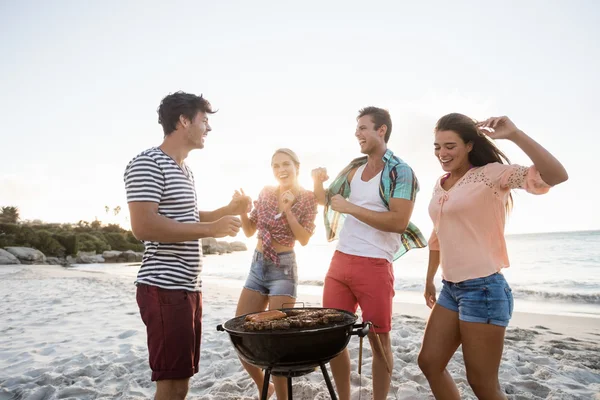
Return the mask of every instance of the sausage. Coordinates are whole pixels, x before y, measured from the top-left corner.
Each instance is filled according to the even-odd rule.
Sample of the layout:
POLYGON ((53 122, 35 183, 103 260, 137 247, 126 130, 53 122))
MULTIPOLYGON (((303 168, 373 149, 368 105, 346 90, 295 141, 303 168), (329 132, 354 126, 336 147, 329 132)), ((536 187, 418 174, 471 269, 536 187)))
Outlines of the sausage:
POLYGON ((272 321, 288 317, 284 312, 277 310, 273 310, 250 315, 246 316, 245 320, 253 322, 259 322, 272 321))

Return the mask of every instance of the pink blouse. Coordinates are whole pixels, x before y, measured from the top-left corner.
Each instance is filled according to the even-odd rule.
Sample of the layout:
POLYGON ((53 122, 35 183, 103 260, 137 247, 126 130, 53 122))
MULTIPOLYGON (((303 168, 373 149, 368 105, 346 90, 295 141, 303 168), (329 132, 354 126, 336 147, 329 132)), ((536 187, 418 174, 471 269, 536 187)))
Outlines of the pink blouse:
POLYGON ((428 212, 434 223, 434 229, 429 240, 430 250, 439 250, 442 278, 450 282, 459 282, 491 275, 509 266, 509 262, 504 235, 506 212, 505 206, 511 189, 521 188, 532 194, 543 194, 549 192, 550 186, 543 181, 535 166, 530 167, 493 163, 480 167, 472 168, 448 190, 443 189, 441 185, 442 177, 436 184, 428 212))

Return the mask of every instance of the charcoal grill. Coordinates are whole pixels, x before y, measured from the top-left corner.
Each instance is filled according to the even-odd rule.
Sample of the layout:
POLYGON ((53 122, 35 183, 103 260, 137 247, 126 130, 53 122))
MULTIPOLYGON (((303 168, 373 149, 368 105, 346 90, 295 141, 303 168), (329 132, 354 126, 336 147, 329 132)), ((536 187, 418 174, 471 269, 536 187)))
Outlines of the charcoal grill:
MULTIPOLYGON (((352 335, 364 337, 369 333, 370 322, 356 324, 357 316, 344 310, 334 309, 326 309, 336 311, 344 315, 344 320, 337 322, 332 322, 324 326, 297 328, 278 330, 248 331, 243 328, 246 316, 259 313, 246 314, 229 320, 222 325, 217 326, 217 331, 226 331, 238 355, 245 361, 265 370, 265 375, 261 399, 266 400, 271 375, 287 377, 288 391, 288 398, 292 400, 292 378, 311 373, 320 367, 332 400, 338 400, 326 367, 327 363, 341 353, 346 347, 352 335)), ((305 307, 281 309, 281 311, 300 310, 312 311, 327 310, 323 308, 305 307)))

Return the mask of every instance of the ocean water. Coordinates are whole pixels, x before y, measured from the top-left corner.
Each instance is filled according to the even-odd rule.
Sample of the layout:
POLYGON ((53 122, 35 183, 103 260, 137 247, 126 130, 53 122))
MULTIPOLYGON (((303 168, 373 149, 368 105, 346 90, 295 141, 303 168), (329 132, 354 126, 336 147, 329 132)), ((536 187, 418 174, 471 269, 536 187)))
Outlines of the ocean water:
MULTIPOLYGON (((515 311, 568 315, 590 316, 600 318, 600 231, 511 235, 506 238, 511 266, 503 270, 515 297, 515 311)), ((427 265, 428 249, 419 249, 410 251, 394 263, 396 297, 395 302, 424 303, 423 294, 427 265)), ((305 247, 296 246, 299 280, 299 293, 318 294, 322 292, 323 280, 337 243, 320 245, 311 243, 305 247)), ((203 280, 218 280, 241 287, 249 271, 254 243, 249 243, 249 251, 220 255, 204 256, 203 280)), ((77 267, 110 273, 124 274, 133 280, 138 268, 124 268, 118 265, 98 264, 77 267)), ((436 287, 441 290, 441 279, 438 272, 436 287)))

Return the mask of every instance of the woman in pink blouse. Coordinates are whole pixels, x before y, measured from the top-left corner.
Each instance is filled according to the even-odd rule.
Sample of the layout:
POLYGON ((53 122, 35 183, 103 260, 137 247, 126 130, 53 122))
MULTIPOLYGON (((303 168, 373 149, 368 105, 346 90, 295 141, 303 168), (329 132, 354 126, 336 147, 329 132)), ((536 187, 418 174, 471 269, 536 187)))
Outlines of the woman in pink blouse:
MULTIPOLYGON (((266 187, 260 192, 258 200, 254 202, 254 208, 250 214, 242 214, 242 227, 246 236, 250 237, 258 231, 258 241, 253 257, 250 272, 239 299, 235 316, 272 309, 280 309, 285 303, 291 308, 295 302, 298 281, 297 268, 294 247, 296 241, 303 245, 307 244, 314 231, 317 212, 317 203, 314 193, 299 186, 298 179, 300 163, 298 157, 292 150, 283 148, 277 150, 272 157, 271 164, 274 176, 280 185, 273 187, 266 187)), ((279 400, 287 399, 287 382, 285 377, 273 377, 274 385, 270 384, 268 391, 269 397, 275 391, 279 400)), ((262 391, 264 375, 260 368, 250 365, 242 361, 243 365, 259 388, 259 398, 262 391)), ((234 194, 234 197, 245 196, 243 192, 234 194)))
POLYGON ((461 114, 453 113, 440 118, 435 129, 435 155, 446 173, 436 184, 429 208, 434 227, 429 243, 430 251, 425 293, 426 304, 432 309, 426 328, 418 361, 419 366, 425 375, 436 399, 460 399, 458 389, 445 367, 461 343, 468 382, 479 399, 506 399, 498 381, 498 372, 503 350, 505 330, 513 312, 513 295, 500 270, 509 266, 504 235, 505 218, 512 205, 511 189, 523 189, 534 194, 545 194, 551 187, 567 180, 568 176, 562 164, 540 145, 515 126, 508 117, 495 117, 479 123, 461 114), (507 158, 490 139, 508 139, 522 149, 533 162, 533 167, 510 165, 507 158), (433 281, 439 265, 442 271, 443 287, 436 302, 436 290, 433 281))

